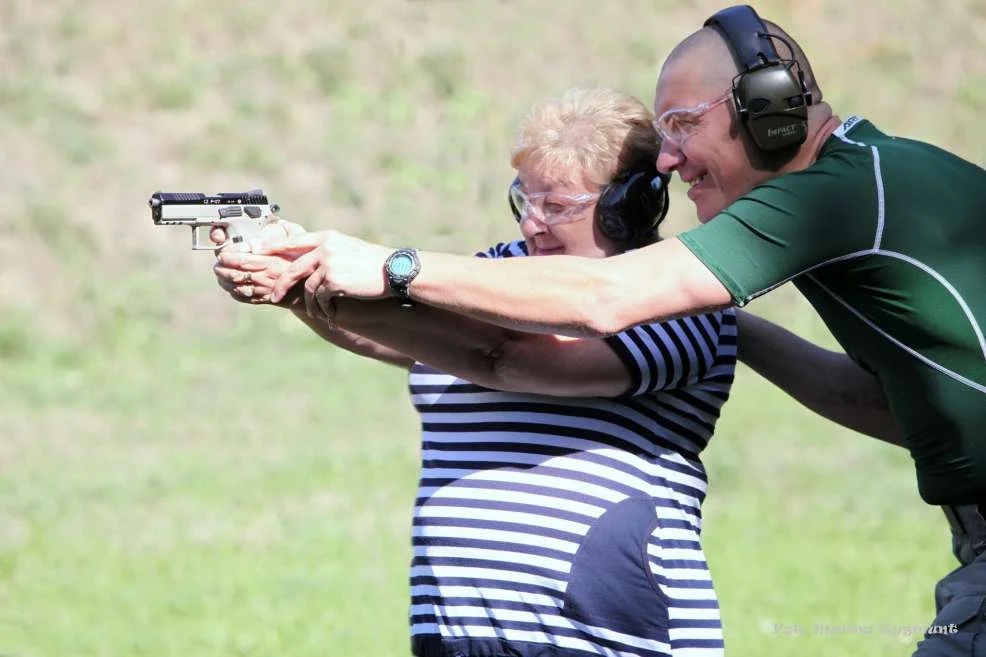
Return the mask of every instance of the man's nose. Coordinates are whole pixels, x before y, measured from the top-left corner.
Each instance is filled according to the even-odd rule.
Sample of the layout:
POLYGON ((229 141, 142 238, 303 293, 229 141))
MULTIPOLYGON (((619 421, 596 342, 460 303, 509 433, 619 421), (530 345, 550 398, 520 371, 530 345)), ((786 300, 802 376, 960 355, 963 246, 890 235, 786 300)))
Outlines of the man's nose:
POLYGON ((662 143, 660 152, 659 152, 656 164, 658 171, 665 174, 669 174, 676 170, 683 162, 685 158, 681 148, 669 140, 665 139, 662 143))

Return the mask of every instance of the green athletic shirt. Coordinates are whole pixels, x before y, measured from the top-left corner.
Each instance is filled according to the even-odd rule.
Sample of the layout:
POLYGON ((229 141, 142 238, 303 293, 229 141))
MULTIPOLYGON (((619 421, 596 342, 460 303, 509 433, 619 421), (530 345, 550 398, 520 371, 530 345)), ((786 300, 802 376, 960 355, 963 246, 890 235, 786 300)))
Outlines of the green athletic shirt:
POLYGON ((866 120, 851 116, 825 143, 817 161, 805 170, 785 175, 757 186, 704 225, 680 234, 679 238, 727 287, 739 306, 789 280, 804 294, 850 357, 880 379, 916 465, 919 492, 930 504, 960 504, 986 501, 986 344, 982 327, 986 320, 986 171, 943 150, 921 142, 886 135, 866 120))

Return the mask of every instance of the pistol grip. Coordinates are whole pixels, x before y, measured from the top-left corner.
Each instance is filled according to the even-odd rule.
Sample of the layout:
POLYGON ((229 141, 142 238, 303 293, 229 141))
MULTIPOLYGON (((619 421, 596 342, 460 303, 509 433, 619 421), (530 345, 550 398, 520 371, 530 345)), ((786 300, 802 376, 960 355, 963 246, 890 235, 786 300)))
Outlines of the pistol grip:
POLYGON ((243 220, 221 220, 206 224, 192 226, 193 236, 193 250, 211 250, 222 249, 234 244, 241 244, 250 237, 261 234, 262 226, 260 222, 247 219, 243 220), (203 241, 200 230, 206 228, 210 231, 216 227, 223 228, 226 235, 226 241, 221 244, 217 244, 211 241, 207 233, 203 241))

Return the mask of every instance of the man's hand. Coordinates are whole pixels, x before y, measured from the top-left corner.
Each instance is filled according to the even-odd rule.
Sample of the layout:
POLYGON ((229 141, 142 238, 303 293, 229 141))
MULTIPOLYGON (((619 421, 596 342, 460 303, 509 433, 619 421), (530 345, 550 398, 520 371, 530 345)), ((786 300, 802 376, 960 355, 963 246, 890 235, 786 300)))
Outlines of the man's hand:
POLYGON ((265 241, 253 250, 254 254, 280 256, 295 259, 279 277, 274 286, 270 302, 279 303, 296 283, 305 278, 304 291, 306 307, 312 316, 333 316, 331 297, 344 296, 365 299, 378 299, 392 295, 384 278, 383 265, 392 250, 330 230, 265 241))
MULTIPOLYGON (((252 252, 254 247, 258 246, 266 240, 275 240, 279 238, 290 237, 307 233, 304 227, 298 224, 272 217, 262 228, 260 234, 236 244, 232 243, 215 251, 215 255, 219 255, 220 251, 229 252, 252 252)), ((214 226, 211 230, 209 236, 211 241, 218 246, 227 242, 227 233, 221 226, 214 226)))

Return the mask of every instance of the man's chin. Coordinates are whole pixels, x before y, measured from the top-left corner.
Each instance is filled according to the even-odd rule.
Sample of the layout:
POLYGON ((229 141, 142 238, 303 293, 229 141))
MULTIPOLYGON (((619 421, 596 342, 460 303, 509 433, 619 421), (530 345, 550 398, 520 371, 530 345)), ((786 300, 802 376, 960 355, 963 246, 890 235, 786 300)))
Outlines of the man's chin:
POLYGON ((708 211, 704 211, 698 208, 696 213, 698 221, 702 224, 706 223, 715 216, 715 213, 709 213, 708 211))
POLYGON ((703 224, 708 222, 720 213, 725 207, 721 206, 709 204, 702 204, 700 205, 696 205, 696 215, 699 222, 703 224))

